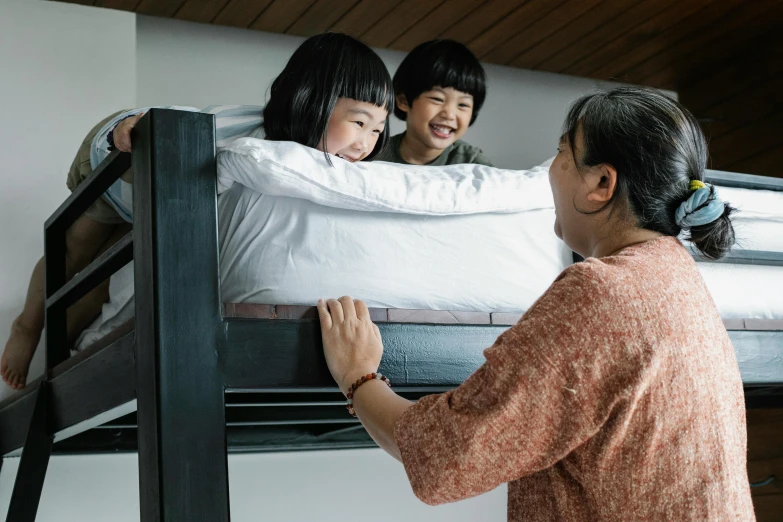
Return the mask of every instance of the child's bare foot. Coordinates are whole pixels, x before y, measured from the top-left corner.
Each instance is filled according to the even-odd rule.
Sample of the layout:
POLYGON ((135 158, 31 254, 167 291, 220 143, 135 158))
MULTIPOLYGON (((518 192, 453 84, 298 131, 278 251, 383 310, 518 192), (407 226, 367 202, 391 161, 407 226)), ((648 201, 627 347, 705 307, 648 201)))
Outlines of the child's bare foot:
POLYGON ((5 382, 12 388, 17 390, 23 389, 26 383, 27 375, 32 357, 40 339, 41 332, 37 332, 22 325, 18 319, 13 324, 11 330, 11 334, 5 346, 4 352, 0 361, 0 374, 5 382))

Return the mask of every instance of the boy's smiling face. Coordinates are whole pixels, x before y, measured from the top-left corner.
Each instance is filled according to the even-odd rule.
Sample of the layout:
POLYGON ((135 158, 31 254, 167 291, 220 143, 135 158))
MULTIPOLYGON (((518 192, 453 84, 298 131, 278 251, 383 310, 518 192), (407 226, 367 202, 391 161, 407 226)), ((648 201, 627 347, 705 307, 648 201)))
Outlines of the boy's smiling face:
POLYGON ((473 96, 450 87, 444 88, 436 86, 417 97, 412 104, 408 104, 403 94, 397 97, 397 105, 406 115, 406 134, 428 148, 432 149, 443 150, 462 137, 468 129, 473 112, 473 96))

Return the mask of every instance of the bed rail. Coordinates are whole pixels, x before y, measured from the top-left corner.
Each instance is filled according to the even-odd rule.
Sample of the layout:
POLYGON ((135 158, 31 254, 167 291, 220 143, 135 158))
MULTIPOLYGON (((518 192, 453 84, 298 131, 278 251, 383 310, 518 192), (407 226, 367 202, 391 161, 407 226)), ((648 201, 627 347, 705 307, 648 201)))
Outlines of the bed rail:
POLYGON ((76 189, 45 223, 44 232, 45 251, 46 335, 46 364, 47 372, 68 358, 69 354, 69 346, 61 340, 67 339, 66 326, 66 316, 67 308, 100 283, 132 260, 132 238, 129 234, 95 260, 66 284, 66 231, 100 196, 130 168, 131 160, 130 154, 115 151, 108 156, 83 183, 79 185, 76 189))

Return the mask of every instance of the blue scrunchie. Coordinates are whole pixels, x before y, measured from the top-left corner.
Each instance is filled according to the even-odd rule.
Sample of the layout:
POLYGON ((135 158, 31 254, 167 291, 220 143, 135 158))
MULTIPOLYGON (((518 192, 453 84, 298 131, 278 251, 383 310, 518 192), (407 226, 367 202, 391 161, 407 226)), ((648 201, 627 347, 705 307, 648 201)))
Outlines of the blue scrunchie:
POLYGON ((684 228, 705 225, 715 221, 723 215, 725 209, 723 201, 716 196, 700 209, 699 207, 707 202, 711 193, 711 188, 708 185, 693 192, 689 198, 680 205, 675 214, 675 220, 678 226, 684 228))

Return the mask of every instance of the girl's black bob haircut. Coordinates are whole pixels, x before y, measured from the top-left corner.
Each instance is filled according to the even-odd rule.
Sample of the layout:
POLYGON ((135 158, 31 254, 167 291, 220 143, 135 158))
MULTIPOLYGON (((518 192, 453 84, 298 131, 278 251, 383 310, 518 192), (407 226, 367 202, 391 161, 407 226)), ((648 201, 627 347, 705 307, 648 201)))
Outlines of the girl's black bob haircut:
MULTIPOLYGON (((451 40, 439 39, 422 43, 412 50, 404 59, 395 73, 393 81, 395 93, 404 95, 409 105, 423 93, 437 86, 444 88, 450 88, 473 95, 473 110, 470 125, 475 121, 486 97, 486 76, 483 68, 476 57, 464 44, 451 40)), ((406 120, 406 113, 395 106, 394 113, 401 120, 406 120)))
MULTIPOLYGON (((370 103, 386 109, 390 114, 394 107, 394 89, 388 70, 379 56, 365 44, 350 36, 338 33, 324 33, 309 38, 302 43, 290 58, 284 69, 271 85, 269 96, 263 115, 263 128, 267 139, 277 141, 292 141, 314 148, 321 144, 326 149, 328 121, 339 98, 347 98, 370 103)), ((386 125, 373 150, 365 159, 371 159, 381 151, 389 139, 388 115, 386 125)))
MULTIPOLYGON (((661 93, 647 88, 621 87, 604 92, 583 96, 573 103, 565 119, 562 138, 570 145, 577 168, 611 165, 617 172, 617 187, 611 201, 597 212, 609 208, 616 199, 627 201, 639 227, 670 236, 679 236, 684 229, 675 222, 675 213, 679 206, 691 196, 690 182, 696 180, 703 181, 708 157, 708 146, 698 122, 685 107, 661 93), (582 137, 581 149, 576 151, 577 135, 582 137)), ((724 202, 724 213, 712 223, 686 229, 686 238, 707 258, 718 259, 726 255, 736 241, 731 216, 736 209, 724 202)), ((710 200, 716 196, 712 187, 710 200)))

